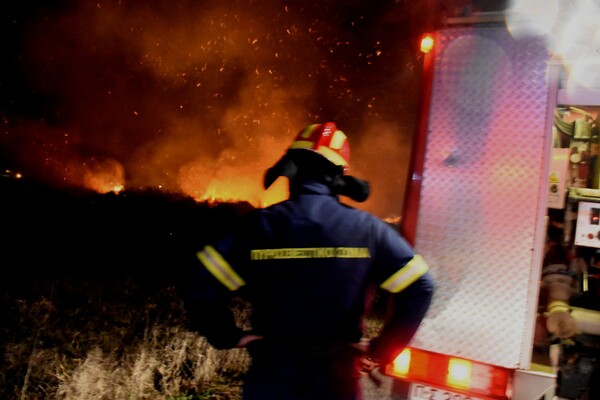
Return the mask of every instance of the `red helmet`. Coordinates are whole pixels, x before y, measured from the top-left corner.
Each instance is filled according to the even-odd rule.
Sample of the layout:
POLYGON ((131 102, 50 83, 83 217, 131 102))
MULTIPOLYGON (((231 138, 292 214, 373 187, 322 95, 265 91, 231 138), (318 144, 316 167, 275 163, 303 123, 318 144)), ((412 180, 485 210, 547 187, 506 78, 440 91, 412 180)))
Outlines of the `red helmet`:
POLYGON ((346 135, 332 122, 327 122, 322 124, 312 124, 300 131, 289 149, 305 149, 315 151, 337 166, 341 166, 345 169, 349 168, 350 148, 346 135))

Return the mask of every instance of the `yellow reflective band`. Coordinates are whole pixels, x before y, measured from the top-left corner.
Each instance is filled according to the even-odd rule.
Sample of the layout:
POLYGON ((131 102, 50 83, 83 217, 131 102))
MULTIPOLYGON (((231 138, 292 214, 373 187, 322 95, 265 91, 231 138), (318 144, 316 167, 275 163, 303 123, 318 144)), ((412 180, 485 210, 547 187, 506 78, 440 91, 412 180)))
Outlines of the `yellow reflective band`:
POLYGON ((368 248, 349 247, 319 247, 317 248, 292 248, 270 249, 261 249, 251 250, 251 260, 291 259, 305 259, 328 258, 370 258, 370 253, 368 248))
POLYGON ((312 135, 314 131, 319 125, 320 124, 313 124, 311 125, 310 125, 303 130, 300 135, 301 136, 304 138, 310 138, 312 135))
POLYGON ((312 149, 315 143, 311 141, 307 141, 297 140, 291 144, 290 149, 312 149))
POLYGON ((397 293, 403 290, 427 272, 429 268, 423 258, 419 255, 415 255, 406 265, 381 284, 380 287, 383 289, 393 293, 397 293))
POLYGON ((203 250, 197 253, 197 256, 202 263, 207 269, 212 274, 225 286, 232 291, 238 290, 242 286, 246 284, 241 277, 235 272, 229 264, 218 252, 213 246, 206 246, 203 250))
POLYGON ((341 131, 337 130, 333 135, 330 142, 330 146, 332 149, 336 149, 338 150, 342 148, 346 140, 346 138, 345 134, 341 131))
POLYGON ((548 304, 547 309, 548 313, 551 314, 555 312, 570 312, 570 308, 567 302, 556 300, 557 301, 553 301, 548 304))
POLYGON ((319 146, 316 150, 317 152, 321 154, 330 161, 336 165, 339 165, 344 166, 348 165, 347 161, 337 152, 328 147, 324 146, 319 146))

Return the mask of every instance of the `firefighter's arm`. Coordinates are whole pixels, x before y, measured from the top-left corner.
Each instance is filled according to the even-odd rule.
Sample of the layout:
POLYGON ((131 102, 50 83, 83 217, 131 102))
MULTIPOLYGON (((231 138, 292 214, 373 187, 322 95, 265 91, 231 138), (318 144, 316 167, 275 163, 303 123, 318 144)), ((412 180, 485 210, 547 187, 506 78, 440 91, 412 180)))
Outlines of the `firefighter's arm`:
POLYGON ((571 309, 569 305, 569 301, 576 293, 575 287, 576 281, 574 272, 570 270, 568 266, 564 264, 552 264, 544 267, 542 278, 542 287, 548 291, 548 301, 546 315, 546 327, 548 331, 554 338, 567 339, 579 334, 579 329, 575 320, 571 314, 571 309))
POLYGON ((245 333, 237 326, 233 312, 230 306, 230 300, 237 291, 244 283, 215 248, 211 246, 207 246, 201 251, 197 255, 201 263, 197 268, 184 293, 184 299, 190 328, 206 337, 210 344, 219 349, 227 349, 239 346, 245 333))
POLYGON ((429 272, 426 272, 408 286, 397 292, 391 292, 389 295, 388 316, 379 336, 371 340, 370 345, 370 349, 371 357, 377 360, 379 364, 384 365, 392 361, 408 344, 415 334, 425 315, 430 306, 434 291, 434 282, 429 272))

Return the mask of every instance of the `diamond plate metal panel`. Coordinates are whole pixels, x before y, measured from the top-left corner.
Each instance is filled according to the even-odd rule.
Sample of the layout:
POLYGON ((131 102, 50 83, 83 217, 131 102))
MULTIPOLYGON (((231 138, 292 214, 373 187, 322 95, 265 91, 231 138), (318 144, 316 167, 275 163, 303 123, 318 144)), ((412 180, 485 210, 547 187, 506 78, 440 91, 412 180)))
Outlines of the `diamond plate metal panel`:
POLYGON ((544 151, 548 95, 547 68, 548 55, 542 43, 535 40, 515 40, 502 28, 461 28, 442 31, 438 40, 440 48, 436 53, 426 153, 415 245, 417 251, 424 255, 436 279, 438 289, 431 309, 412 344, 417 347, 511 368, 518 367, 525 331, 532 317, 528 314, 530 291, 537 290, 538 278, 532 275, 534 248, 545 160, 544 151))

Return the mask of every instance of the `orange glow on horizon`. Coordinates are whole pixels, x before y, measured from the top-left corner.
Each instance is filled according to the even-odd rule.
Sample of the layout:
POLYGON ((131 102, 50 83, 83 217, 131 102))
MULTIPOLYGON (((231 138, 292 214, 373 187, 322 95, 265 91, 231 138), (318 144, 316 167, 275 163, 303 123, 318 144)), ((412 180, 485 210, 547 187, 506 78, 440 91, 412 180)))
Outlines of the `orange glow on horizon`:
POLYGON ((287 187, 281 184, 275 185, 266 190, 247 178, 241 177, 233 179, 226 179, 219 181, 213 181, 206 190, 204 190, 200 196, 193 196, 199 201, 208 201, 212 202, 223 201, 246 201, 256 207, 265 207, 274 204, 287 198, 287 187))
POLYGON ((328 22, 323 12, 335 19, 343 15, 324 4, 305 14, 303 5, 252 4, 241 2, 231 5, 191 2, 189 7, 167 7, 159 2, 144 5, 103 2, 101 8, 75 2, 36 24, 37 19, 22 25, 23 37, 31 39, 21 44, 29 64, 26 70, 36 90, 57 94, 45 113, 58 120, 51 124, 44 118, 4 120, 7 143, 15 143, 15 158, 32 178, 39 178, 55 186, 86 188, 101 193, 119 192, 131 188, 150 188, 187 195, 197 199, 249 202, 258 206, 270 205, 287 198, 287 181, 266 191, 261 185, 263 172, 277 161, 302 127, 332 119, 349 138, 353 156, 350 174, 370 182, 372 193, 366 202, 357 204, 344 197, 342 201, 380 216, 396 215, 401 211, 412 137, 413 105, 417 98, 416 83, 404 64, 413 62, 410 57, 395 64, 395 57, 384 57, 388 51, 376 30, 368 33, 374 46, 363 47, 364 33, 357 35, 328 22), (376 71, 400 73, 393 86, 379 80, 376 71), (398 112, 398 102, 407 103, 406 112, 398 112), (86 32, 74 42, 70 40, 76 32, 86 32), (319 19, 310 14, 320 10, 319 19))

